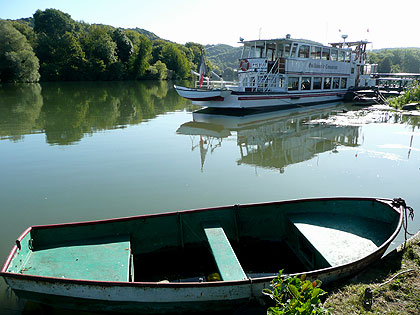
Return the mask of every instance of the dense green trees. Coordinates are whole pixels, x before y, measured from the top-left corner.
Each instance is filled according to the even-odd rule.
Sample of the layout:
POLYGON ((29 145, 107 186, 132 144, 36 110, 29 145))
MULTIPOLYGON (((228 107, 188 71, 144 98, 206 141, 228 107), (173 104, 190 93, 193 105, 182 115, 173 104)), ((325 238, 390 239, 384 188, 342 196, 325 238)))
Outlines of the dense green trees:
POLYGON ((386 49, 370 52, 368 54, 368 58, 369 62, 378 64, 378 72, 387 73, 395 73, 399 72, 414 73, 420 73, 420 48, 397 48, 395 49, 386 49))
POLYGON ((0 82, 35 82, 39 80, 39 75, 38 71, 39 67, 39 62, 32 49, 27 39, 24 35, 14 28, 12 23, 5 21, 0 21, 0 82))
MULTIPOLYGON (((6 81, 35 81, 39 79, 38 69, 43 81, 112 80, 166 79, 171 78, 184 79, 190 77, 190 68, 197 69, 200 61, 202 45, 193 43, 189 43, 185 46, 162 40, 152 33, 138 28, 132 30, 120 29, 105 25, 90 24, 74 21, 70 15, 55 9, 36 10, 32 18, 6 22, 7 26, 1 26, 4 34, 13 32, 13 37, 18 37, 20 41, 25 43, 27 49, 17 55, 9 54, 6 62, 5 55, 0 56, 3 65, 9 64, 9 68, 3 70, 1 80, 6 81), (37 57, 31 58, 36 74, 24 79, 21 74, 23 70, 18 61, 25 57, 29 64, 28 48, 33 50, 37 57)), ((11 47, 7 47, 3 39, 0 43, 0 51, 9 51, 11 47)))

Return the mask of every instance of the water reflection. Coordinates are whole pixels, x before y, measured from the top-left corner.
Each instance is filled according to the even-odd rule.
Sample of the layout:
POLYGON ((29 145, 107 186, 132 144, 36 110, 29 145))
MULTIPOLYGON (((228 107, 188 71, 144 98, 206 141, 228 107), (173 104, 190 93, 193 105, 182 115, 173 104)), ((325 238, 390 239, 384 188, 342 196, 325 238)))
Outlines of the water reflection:
POLYGON ((10 85, 6 88, 0 88, 0 140, 5 139, 9 139, 13 141, 18 141, 22 139, 24 134, 32 133, 40 129, 39 124, 40 113, 43 106, 43 99, 41 93, 41 88, 40 84, 24 84, 20 85, 10 85))
POLYGON ((181 99, 171 87, 167 81, 150 81, 145 82, 98 82, 50 83, 36 84, 2 85, 0 91, 0 139, 21 140, 25 134, 45 132, 46 136, 46 142, 53 145, 67 145, 77 143, 85 136, 99 131, 123 127, 127 125, 138 124, 156 117, 157 115, 183 108, 189 104, 187 100, 181 99))
POLYGON ((273 169, 278 169, 282 174, 287 166, 309 160, 318 154, 329 151, 335 152, 338 146, 354 147, 359 145, 359 126, 347 125, 328 125, 317 121, 325 120, 340 113, 347 112, 348 108, 342 104, 326 105, 268 112, 255 112, 238 115, 234 113, 224 112, 206 109, 193 112, 193 121, 182 124, 177 131, 178 134, 190 135, 192 142, 192 150, 199 149, 202 171, 204 167, 206 156, 221 146, 224 139, 229 137, 236 132, 236 139, 239 149, 240 157, 237 161, 238 165, 244 164, 273 169))

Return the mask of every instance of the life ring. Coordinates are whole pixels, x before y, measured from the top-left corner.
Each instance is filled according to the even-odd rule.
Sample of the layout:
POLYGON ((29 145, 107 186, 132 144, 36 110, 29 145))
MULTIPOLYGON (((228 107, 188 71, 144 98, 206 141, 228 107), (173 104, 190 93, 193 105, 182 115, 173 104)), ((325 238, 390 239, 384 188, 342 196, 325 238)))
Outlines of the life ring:
POLYGON ((246 59, 242 59, 240 62, 240 68, 242 71, 246 71, 248 70, 250 65, 248 60, 246 59))

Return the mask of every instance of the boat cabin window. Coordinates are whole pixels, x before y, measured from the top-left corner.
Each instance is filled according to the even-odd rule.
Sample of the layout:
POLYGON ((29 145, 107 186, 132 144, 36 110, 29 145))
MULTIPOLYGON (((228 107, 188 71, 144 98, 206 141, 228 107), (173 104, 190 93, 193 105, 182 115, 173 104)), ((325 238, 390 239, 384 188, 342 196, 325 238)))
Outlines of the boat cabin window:
POLYGON ((340 84, 340 88, 343 89, 347 88, 347 78, 341 78, 340 84))
POLYGON ((323 88, 326 89, 331 89, 331 78, 327 77, 328 78, 324 78, 324 83, 323 88))
POLYGON ((341 78, 336 77, 334 78, 333 79, 333 87, 331 88, 335 89, 339 89, 340 79, 341 78))
POLYGON ((302 45, 299 47, 299 51, 298 56, 300 58, 309 58, 310 50, 310 46, 308 45, 302 45))
POLYGON ((344 62, 345 60, 345 51, 341 50, 339 50, 339 54, 338 59, 339 61, 344 62))
POLYGON ((288 80, 288 90, 298 90, 299 88, 299 77, 289 77, 288 80))
POLYGON ((350 62, 351 54, 351 52, 350 51, 346 51, 345 54, 345 62, 350 62))
POLYGON ((290 43, 287 43, 283 44, 279 44, 277 50, 278 48, 278 53, 277 51, 278 57, 284 58, 285 57, 289 57, 291 48, 291 44, 290 43))
POLYGON ((275 57, 274 59, 275 52, 274 54, 274 50, 270 49, 267 49, 267 60, 272 61, 274 61, 275 57))
POLYGON ((301 84, 301 90, 310 90, 311 88, 311 77, 302 77, 301 84))
POLYGON ((313 80, 313 87, 314 91, 316 89, 321 89, 322 87, 322 77, 314 77, 313 80))
POLYGON ((328 48, 322 48, 322 59, 325 60, 330 60, 330 49, 328 48))
POLYGON ((264 50, 262 47, 250 46, 245 46, 244 49, 242 58, 261 58, 264 50))
POLYGON ((332 61, 337 61, 338 59, 338 51, 335 49, 331 49, 331 55, 330 57, 332 61))
POLYGON ((296 57, 296 53, 298 44, 297 43, 293 43, 292 46, 291 53, 290 57, 296 57))
POLYGON ((314 59, 321 59, 321 47, 313 46, 311 48, 311 58, 314 59))
POLYGON ((251 57, 260 58, 262 57, 263 49, 260 47, 252 47, 251 50, 251 57))
POLYGON ((289 56, 291 49, 291 44, 285 44, 284 47, 284 53, 283 57, 285 56, 289 56))

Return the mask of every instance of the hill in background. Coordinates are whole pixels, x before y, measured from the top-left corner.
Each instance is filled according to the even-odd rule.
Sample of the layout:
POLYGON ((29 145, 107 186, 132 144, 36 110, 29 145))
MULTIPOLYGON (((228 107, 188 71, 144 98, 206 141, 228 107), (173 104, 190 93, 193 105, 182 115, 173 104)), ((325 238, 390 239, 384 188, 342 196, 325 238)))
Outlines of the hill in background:
POLYGON ((241 58, 242 47, 234 47, 224 44, 219 44, 215 45, 207 45, 205 46, 207 58, 215 68, 215 72, 222 74, 224 78, 231 80, 231 79, 235 78, 235 72, 234 70, 238 68, 239 62, 240 56, 241 58))

